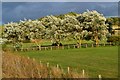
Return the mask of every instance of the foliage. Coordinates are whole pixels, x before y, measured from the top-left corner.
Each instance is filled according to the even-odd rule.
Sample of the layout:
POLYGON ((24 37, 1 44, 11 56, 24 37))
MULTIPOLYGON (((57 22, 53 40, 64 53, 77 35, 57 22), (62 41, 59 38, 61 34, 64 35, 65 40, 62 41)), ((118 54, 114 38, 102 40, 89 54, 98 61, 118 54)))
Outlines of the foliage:
POLYGON ((113 19, 111 18, 107 18, 106 23, 110 25, 108 25, 108 31, 112 34, 113 27, 112 29, 113 22, 113 19))
POLYGON ((107 42, 111 42, 115 44, 113 45, 120 45, 120 36, 112 36, 108 38, 107 42))
POLYGON ((120 23, 119 25, 120 18, 118 17, 109 17, 111 18, 107 18, 106 23, 111 23, 113 25, 118 25, 119 27, 120 23))
POLYGON ((14 46, 18 46, 15 44, 19 44, 20 42, 24 42, 28 41, 29 43, 29 40, 39 38, 43 38, 44 33, 45 29, 45 28, 41 23, 41 22, 37 20, 33 20, 35 21, 28 19, 30 20, 26 20, 26 18, 23 22, 21 19, 19 23, 12 22, 4 25, 3 39, 4 38, 8 39, 8 41, 14 44, 12 45, 14 46))
POLYGON ((2 50, 6 50, 7 43, 7 39, 4 39, 0 38, 0 45, 2 45, 2 50))
POLYGON ((87 39, 88 40, 90 39, 96 42, 99 40, 106 40, 106 36, 108 33, 107 29, 107 25, 105 24, 106 18, 101 14, 96 11, 88 11, 81 14, 79 14, 72 12, 68 13, 63 15, 55 16, 52 15, 44 17, 38 20, 30 20, 32 19, 27 20, 25 19, 24 21, 20 20, 20 22, 16 23, 14 23, 12 22, 4 25, 4 30, 3 37, 7 38, 10 41, 14 44, 17 42, 28 42, 32 39, 51 39, 52 44, 53 43, 57 43, 59 47, 59 45, 61 42, 61 40, 65 40, 66 39, 71 40, 69 39, 74 39, 80 43, 81 45, 81 40, 87 39))
POLYGON ((64 31, 62 30, 62 26, 61 19, 51 15, 52 16, 48 16, 44 18, 41 20, 42 24, 46 27, 46 37, 47 39, 51 39, 51 42, 54 43, 60 43, 60 41, 64 36, 64 31))
POLYGON ((105 24, 106 18, 102 15, 104 14, 97 13, 99 12, 92 10, 94 11, 91 11, 87 10, 89 11, 85 12, 78 17, 77 19, 79 20, 80 24, 82 24, 83 28, 83 30, 87 30, 89 36, 90 35, 91 35, 91 39, 95 41, 96 43, 97 44, 98 44, 98 40, 100 40, 104 38, 102 37, 106 37, 108 33, 107 26, 107 24, 105 24))
POLYGON ((6 49, 7 44, 5 43, 3 43, 2 46, 2 50, 5 51, 6 49))
POLYGON ((115 26, 120 26, 119 22, 120 20, 120 18, 118 17, 109 17, 108 19, 107 17, 106 23, 110 25, 108 25, 108 30, 111 34, 115 34, 115 30, 120 30, 118 29, 120 28, 115 26))
POLYGON ((21 21, 18 23, 14 23, 12 22, 4 25, 4 32, 3 37, 7 38, 9 40, 15 41, 14 42, 27 40, 33 38, 31 39, 38 38, 42 38, 43 32, 45 27, 42 25, 40 21, 34 20, 36 21, 28 20, 23 20, 25 21, 21 21))
POLYGON ((3 26, 0 26, 0 37, 2 37, 3 26))
POLYGON ((80 40, 81 39, 83 30, 82 31, 83 27, 82 25, 81 27, 81 25, 77 19, 76 18, 76 17, 71 16, 67 15, 66 14, 65 19, 64 18, 62 22, 65 35, 65 38, 69 38, 67 39, 73 38, 77 40, 80 40))

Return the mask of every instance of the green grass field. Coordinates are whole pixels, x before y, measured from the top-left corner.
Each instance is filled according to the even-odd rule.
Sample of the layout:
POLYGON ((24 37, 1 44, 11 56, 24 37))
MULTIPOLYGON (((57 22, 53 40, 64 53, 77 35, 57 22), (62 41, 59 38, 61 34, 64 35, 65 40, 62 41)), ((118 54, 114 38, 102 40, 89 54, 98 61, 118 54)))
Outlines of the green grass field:
POLYGON ((41 61, 40 60, 44 63, 45 63, 49 62, 51 66, 52 65, 56 66, 56 64, 57 64, 61 65, 64 70, 67 70, 67 67, 70 66, 70 67, 78 72, 81 72, 83 68, 85 71, 89 76, 90 77, 96 77, 100 74, 103 76, 101 77, 109 78, 113 78, 118 76, 118 47, 114 47, 116 46, 112 47, 105 47, 89 48, 72 49, 61 50, 45 51, 35 51, 25 52, 21 52, 20 55, 29 56, 31 58, 35 58, 37 61, 41 61))

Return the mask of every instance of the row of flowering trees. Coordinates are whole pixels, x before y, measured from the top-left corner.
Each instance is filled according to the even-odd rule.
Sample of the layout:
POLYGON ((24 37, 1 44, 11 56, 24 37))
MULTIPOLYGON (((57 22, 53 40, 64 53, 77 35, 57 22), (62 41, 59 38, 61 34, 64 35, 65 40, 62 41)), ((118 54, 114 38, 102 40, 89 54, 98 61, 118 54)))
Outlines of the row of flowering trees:
POLYGON ((64 18, 57 17, 52 15, 44 17, 39 20, 34 20, 28 19, 30 20, 25 19, 22 21, 21 19, 19 23, 15 22, 12 22, 4 25, 4 28, 3 37, 8 39, 8 41, 10 41, 15 44, 16 43, 24 42, 25 40, 40 39, 52 39, 50 40, 54 43, 59 43, 62 41, 60 40, 69 39, 75 39, 76 41, 80 41, 77 43, 81 44, 81 42, 83 39, 92 40, 96 42, 97 45, 99 40, 104 40, 104 42, 107 38, 106 37, 108 33, 107 24, 105 24, 106 18, 101 14, 94 10, 92 11, 87 10, 87 11, 81 14, 75 16, 69 15, 64 15, 64 18))

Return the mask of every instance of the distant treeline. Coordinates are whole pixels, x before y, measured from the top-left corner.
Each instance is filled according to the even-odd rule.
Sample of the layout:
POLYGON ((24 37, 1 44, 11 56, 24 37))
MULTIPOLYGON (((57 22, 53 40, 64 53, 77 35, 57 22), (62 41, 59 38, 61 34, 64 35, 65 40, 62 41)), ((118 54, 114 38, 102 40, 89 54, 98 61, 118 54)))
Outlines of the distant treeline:
POLYGON ((120 21, 120 17, 111 17, 106 19, 108 20, 106 22, 112 25, 116 25, 120 26, 120 22, 118 21, 120 21))

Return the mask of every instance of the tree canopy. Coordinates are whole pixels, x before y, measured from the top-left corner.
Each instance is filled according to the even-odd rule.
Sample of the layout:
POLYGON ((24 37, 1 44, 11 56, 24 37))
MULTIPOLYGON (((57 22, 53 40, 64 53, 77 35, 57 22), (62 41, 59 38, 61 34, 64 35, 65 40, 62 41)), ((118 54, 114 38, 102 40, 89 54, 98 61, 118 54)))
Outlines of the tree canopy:
MULTIPOLYGON (((12 22, 4 25, 4 29, 3 36, 4 37, 11 41, 16 42, 24 42, 25 40, 36 39, 52 39, 50 40, 54 43, 58 42, 59 43, 62 41, 60 40, 68 39, 72 38, 78 41, 80 41, 84 39, 88 40, 90 39, 96 42, 97 45, 98 40, 106 40, 106 37, 108 33, 108 27, 106 23, 106 19, 103 15, 96 11, 95 10, 91 11, 87 10, 88 11, 81 13, 83 14, 78 14, 73 12, 67 13, 69 14, 55 16, 51 15, 44 17, 40 19, 34 20, 28 19, 20 20, 20 22, 16 23, 17 22, 12 22)), ((81 45, 81 42, 80 43, 81 45)))

